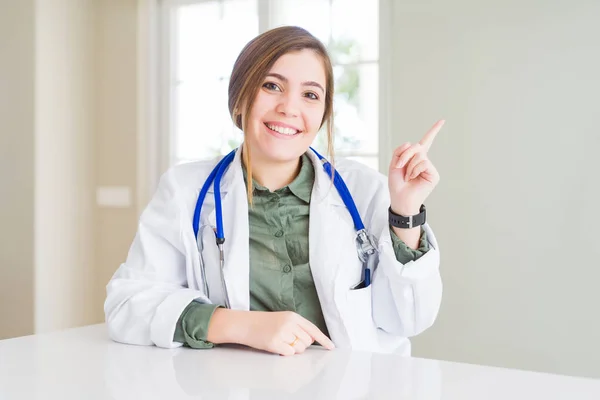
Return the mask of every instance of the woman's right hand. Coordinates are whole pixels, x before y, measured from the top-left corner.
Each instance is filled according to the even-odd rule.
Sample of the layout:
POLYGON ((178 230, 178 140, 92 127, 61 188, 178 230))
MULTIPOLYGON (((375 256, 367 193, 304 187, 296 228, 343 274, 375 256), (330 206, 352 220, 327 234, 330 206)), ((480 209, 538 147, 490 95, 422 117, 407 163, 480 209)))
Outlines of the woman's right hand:
POLYGON ((258 349, 282 355, 291 355, 302 353, 315 341, 330 350, 335 348, 334 343, 312 323, 298 314, 290 311, 274 312, 246 311, 239 311, 224 309, 217 309, 211 319, 208 334, 208 340, 211 341, 211 331, 220 330, 226 326, 236 331, 229 342, 234 342, 258 349))
POLYGON ((254 311, 247 314, 247 331, 242 343, 251 347, 283 355, 292 355, 301 353, 315 341, 319 343, 325 348, 330 350, 335 347, 332 341, 313 324, 309 321, 298 314, 290 311, 276 312, 262 312, 254 311))

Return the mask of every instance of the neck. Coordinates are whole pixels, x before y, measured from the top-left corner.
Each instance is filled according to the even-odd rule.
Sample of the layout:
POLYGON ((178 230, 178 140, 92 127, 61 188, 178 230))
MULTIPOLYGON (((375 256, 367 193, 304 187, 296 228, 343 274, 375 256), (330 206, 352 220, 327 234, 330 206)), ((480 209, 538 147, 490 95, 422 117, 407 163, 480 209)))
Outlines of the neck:
POLYGON ((296 177, 300 171, 301 163, 301 158, 286 162, 274 162, 267 160, 263 160, 253 157, 251 161, 253 179, 261 185, 272 191, 280 189, 290 184, 296 177))

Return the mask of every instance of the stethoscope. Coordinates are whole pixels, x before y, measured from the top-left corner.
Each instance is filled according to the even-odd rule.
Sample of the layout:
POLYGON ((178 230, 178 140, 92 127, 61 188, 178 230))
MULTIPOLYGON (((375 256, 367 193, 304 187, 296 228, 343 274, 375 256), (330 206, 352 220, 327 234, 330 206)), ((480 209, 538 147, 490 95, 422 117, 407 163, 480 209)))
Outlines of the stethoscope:
MULTIPOLYGON (((223 228, 223 220, 220 187, 221 180, 227 168, 233 162, 237 148, 223 158, 210 173, 201 190, 196 204, 193 219, 193 228, 200 255, 201 274, 204 284, 205 295, 209 298, 209 290, 206 275, 205 264, 202 257, 202 251, 201 234, 199 238, 201 208, 211 184, 214 184, 214 192, 216 223, 215 237, 220 256, 220 277, 225 300, 225 307, 231 308, 224 275, 224 267, 225 261, 223 247, 225 240, 223 228)), ((345 183, 338 172, 334 171, 332 176, 332 165, 312 147, 310 149, 317 155, 329 177, 333 179, 334 185, 351 216, 357 233, 356 238, 357 255, 362 263, 362 272, 361 281, 350 289, 358 289, 368 287, 371 283, 371 275, 378 263, 378 252, 375 238, 369 234, 364 225, 351 195, 345 183)))

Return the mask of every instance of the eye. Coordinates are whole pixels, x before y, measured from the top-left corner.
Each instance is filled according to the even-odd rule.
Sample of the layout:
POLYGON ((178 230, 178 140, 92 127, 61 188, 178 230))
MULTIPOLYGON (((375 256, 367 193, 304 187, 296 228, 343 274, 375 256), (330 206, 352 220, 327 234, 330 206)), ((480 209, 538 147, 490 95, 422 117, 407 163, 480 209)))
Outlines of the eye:
POLYGON ((269 90, 277 91, 281 91, 281 90, 278 85, 272 82, 267 82, 263 84, 263 87, 269 90))
POLYGON ((318 100, 319 98, 317 94, 313 92, 307 92, 306 91, 305 96, 313 100, 318 100))

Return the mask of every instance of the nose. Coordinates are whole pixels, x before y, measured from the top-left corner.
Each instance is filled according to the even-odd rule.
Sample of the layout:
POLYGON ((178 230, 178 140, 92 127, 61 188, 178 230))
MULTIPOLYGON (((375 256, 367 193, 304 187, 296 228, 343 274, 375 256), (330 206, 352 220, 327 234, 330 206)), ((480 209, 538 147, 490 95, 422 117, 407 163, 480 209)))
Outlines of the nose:
POLYGON ((287 117, 297 117, 300 113, 299 101, 298 96, 288 92, 281 96, 280 97, 280 101, 277 106, 276 111, 281 114, 287 117))

